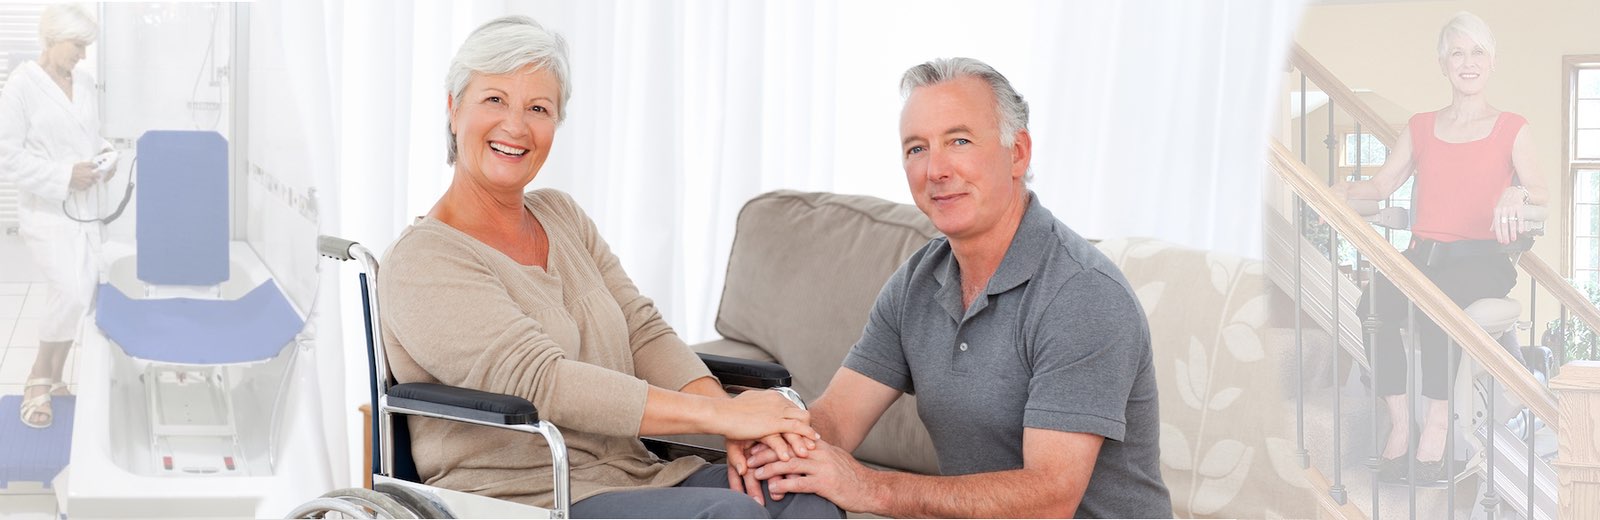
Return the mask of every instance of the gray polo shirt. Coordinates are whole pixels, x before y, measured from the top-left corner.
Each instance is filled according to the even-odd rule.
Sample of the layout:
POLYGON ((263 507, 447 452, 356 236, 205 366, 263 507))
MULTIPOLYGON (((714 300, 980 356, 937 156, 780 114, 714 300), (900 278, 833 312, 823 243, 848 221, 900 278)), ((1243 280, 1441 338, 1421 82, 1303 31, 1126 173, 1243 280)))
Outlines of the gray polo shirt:
POLYGON ((958 475, 1023 468, 1023 428, 1091 433, 1105 438, 1077 515, 1083 517, 1171 518, 1171 502, 1159 472, 1157 395, 1147 321, 1127 281, 1109 259, 1054 217, 1030 191, 1029 205, 1001 264, 971 308, 963 310, 959 268, 946 237, 936 238, 917 252, 893 274, 877 298, 862 337, 843 362, 845 366, 893 388, 916 395, 919 415, 932 436, 942 475, 958 475))

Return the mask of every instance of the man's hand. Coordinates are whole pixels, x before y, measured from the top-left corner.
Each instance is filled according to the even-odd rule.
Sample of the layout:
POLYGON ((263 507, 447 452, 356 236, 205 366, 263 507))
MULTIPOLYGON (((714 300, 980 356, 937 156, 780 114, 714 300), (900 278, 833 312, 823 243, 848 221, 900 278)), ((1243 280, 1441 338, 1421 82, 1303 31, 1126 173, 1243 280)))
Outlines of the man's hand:
POLYGON ((781 500, 787 493, 813 493, 828 499, 841 508, 850 511, 865 511, 878 510, 878 483, 874 477, 877 472, 862 465, 849 453, 824 441, 819 441, 816 449, 807 456, 794 458, 786 461, 776 460, 770 455, 759 453, 753 455, 750 462, 755 478, 767 481, 772 500, 781 500))

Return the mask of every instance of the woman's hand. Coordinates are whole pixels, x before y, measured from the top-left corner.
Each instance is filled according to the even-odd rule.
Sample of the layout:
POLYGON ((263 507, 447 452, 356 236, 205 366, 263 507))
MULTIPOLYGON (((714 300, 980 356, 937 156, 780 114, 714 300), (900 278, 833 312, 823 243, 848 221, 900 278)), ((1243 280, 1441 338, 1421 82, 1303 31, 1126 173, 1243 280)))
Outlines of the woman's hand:
MULTIPOLYGON (((776 391, 746 391, 731 399, 713 401, 713 416, 709 419, 711 427, 710 432, 720 434, 731 440, 760 440, 765 444, 793 444, 776 436, 789 433, 803 446, 804 440, 821 438, 809 424, 810 414, 776 391)), ((787 447, 779 451, 787 451, 787 447)))
POLYGON ((1531 230, 1533 225, 1525 218, 1524 210, 1527 192, 1517 187, 1510 187, 1503 192, 1494 210, 1491 228, 1495 233, 1497 241, 1502 244, 1508 244, 1517 240, 1519 236, 1531 230))
POLYGON ((71 180, 70 179, 69 186, 72 191, 81 191, 91 186, 100 180, 101 176, 95 169, 95 165, 91 162, 81 162, 73 165, 71 180))

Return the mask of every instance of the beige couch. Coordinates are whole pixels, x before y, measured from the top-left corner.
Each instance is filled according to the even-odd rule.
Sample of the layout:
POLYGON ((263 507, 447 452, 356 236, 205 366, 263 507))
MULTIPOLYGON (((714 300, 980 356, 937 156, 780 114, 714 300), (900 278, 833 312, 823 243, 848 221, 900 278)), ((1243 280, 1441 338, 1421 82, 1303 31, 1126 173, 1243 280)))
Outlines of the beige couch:
MULTIPOLYGON (((1293 454, 1293 433, 1283 434, 1284 403, 1278 377, 1258 377, 1262 373, 1282 372, 1282 358, 1260 340, 1268 311, 1260 262, 1176 247, 1149 239, 1103 241, 1097 245, 1126 273, 1150 318, 1161 403, 1163 473, 1178 516, 1305 517, 1315 514, 1293 454)), ((792 371, 795 389, 809 401, 818 397, 860 335, 875 297, 888 277, 912 253, 939 233, 915 207, 863 196, 777 191, 752 199, 740 213, 715 327, 724 339, 693 346, 697 351, 779 362, 792 371)), ((929 436, 917 417, 913 396, 903 396, 883 417, 855 453, 863 462, 918 473, 937 473, 937 463, 929 436)))

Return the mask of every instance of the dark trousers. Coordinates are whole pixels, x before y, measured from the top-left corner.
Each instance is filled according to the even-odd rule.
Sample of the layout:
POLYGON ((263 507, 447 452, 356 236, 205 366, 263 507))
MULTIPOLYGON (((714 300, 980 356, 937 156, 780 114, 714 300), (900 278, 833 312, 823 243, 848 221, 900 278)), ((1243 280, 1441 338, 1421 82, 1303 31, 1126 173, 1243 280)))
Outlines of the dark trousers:
MULTIPOLYGON (((1505 297, 1516 283, 1516 271, 1508 256, 1500 254, 1449 257, 1436 254, 1433 262, 1429 263, 1424 250, 1415 247, 1405 252, 1405 256, 1448 297, 1459 307, 1463 308, 1480 299, 1505 297)), ((1380 322, 1376 332, 1375 345, 1368 345, 1373 351, 1376 393, 1383 396, 1404 394, 1406 390, 1407 357, 1401 339, 1401 330, 1406 327, 1409 301, 1386 277, 1379 275, 1363 296, 1357 313, 1366 316, 1369 300, 1376 293, 1376 315, 1380 322)), ((1449 349, 1460 348, 1447 344, 1447 337, 1441 328, 1420 310, 1415 311, 1422 377, 1419 386, 1423 396, 1444 401, 1451 390, 1447 386, 1448 374, 1454 372, 1459 364, 1460 355, 1455 355, 1453 360, 1447 360, 1449 349)))
MULTIPOLYGON (((829 501, 817 495, 801 493, 787 494, 782 501, 772 501, 769 494, 764 507, 748 496, 728 489, 726 464, 713 464, 700 469, 675 487, 606 492, 585 499, 571 505, 571 517, 576 518, 843 518, 844 512, 829 501)), ((762 492, 766 494, 766 482, 761 482, 762 492)))

